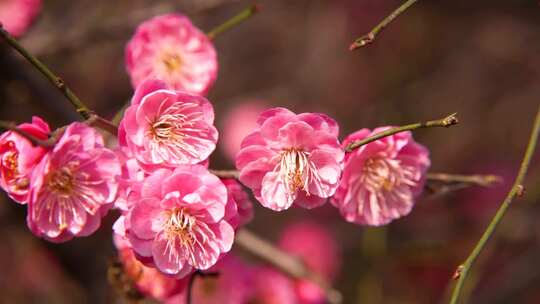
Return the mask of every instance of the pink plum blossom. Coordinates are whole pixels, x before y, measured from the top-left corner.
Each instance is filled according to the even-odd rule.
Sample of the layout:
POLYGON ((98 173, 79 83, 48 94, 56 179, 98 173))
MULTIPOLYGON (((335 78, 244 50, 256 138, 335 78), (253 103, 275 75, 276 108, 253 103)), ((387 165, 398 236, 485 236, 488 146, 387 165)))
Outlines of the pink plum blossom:
POLYGON ((162 82, 154 80, 149 80, 144 82, 137 88, 129 106, 126 110, 123 120, 120 122, 118 136, 120 146, 126 149, 126 153, 133 156, 145 170, 151 171, 164 166, 172 167, 182 164, 195 164, 206 160, 215 148, 218 135, 217 131, 213 124, 214 120, 214 114, 212 106, 208 100, 203 97, 180 91, 167 90, 162 82))
POLYGON ((212 43, 205 34, 195 27, 187 17, 179 14, 167 14, 152 18, 140 24, 126 47, 125 56, 125 61, 133 87, 137 87, 143 80, 151 78, 163 80, 171 89, 186 91, 191 93, 204 95, 213 84, 217 76, 218 65, 216 52, 212 43))
MULTIPOLYGON (((14 201, 23 204, 27 204, 31 176, 35 167, 43 157, 47 151, 44 147, 34 146, 29 140, 18 134, 12 131, 8 131, 0 135, 0 185, 14 201)), ((23 123, 18 126, 19 129, 38 139, 44 140, 48 139, 50 130, 48 124, 39 117, 34 116, 31 123, 23 123)))
POLYGON ((122 264, 125 273, 133 282, 138 291, 145 296, 150 297, 159 301, 165 301, 179 294, 185 293, 188 283, 188 279, 176 279, 163 274, 155 268, 146 266, 137 260, 128 242, 124 238, 117 234, 114 234, 114 243, 118 250, 118 256, 122 264))
MULTIPOLYGON (((424 185, 426 171, 430 165, 429 152, 425 147, 415 142, 410 132, 402 132, 378 140, 362 146, 346 155, 343 175, 338 189, 332 201, 347 221, 360 224, 377 226, 386 224, 409 213, 413 207, 415 198, 421 193, 424 185)), ((343 143, 344 147, 352 142, 365 138, 388 129, 389 127, 376 128, 373 132, 367 129, 360 130, 348 136, 343 143)))
POLYGON ((240 172, 240 180, 243 184, 252 189, 256 198, 266 207, 276 211, 286 210, 294 203, 305 208, 312 208, 317 207, 325 203, 327 198, 333 195, 338 185, 344 153, 337 138, 338 134, 338 125, 334 120, 323 114, 313 113, 296 114, 284 108, 273 108, 262 113, 257 121, 258 127, 243 140, 240 151, 236 158, 236 166, 240 172))
POLYGON ((294 282, 288 277, 282 273, 272 268, 260 266, 254 269, 252 274, 251 283, 250 294, 246 303, 284 304, 297 304, 298 300, 296 296, 294 282))
MULTIPOLYGON (((308 269, 319 275, 326 280, 330 281, 334 279, 341 265, 341 257, 338 245, 334 237, 325 227, 315 222, 307 221, 302 221, 287 226, 282 233, 278 242, 279 247, 286 252, 301 259, 308 269)), ((295 290, 300 303, 311 304, 326 303, 326 296, 323 290, 317 285, 310 281, 300 279, 295 281, 295 290)))
POLYGON ((140 188, 140 197, 128 212, 124 222, 127 238, 130 242, 138 259, 149 265, 153 265, 163 273, 180 278, 184 277, 194 270, 205 270, 211 267, 217 262, 220 255, 230 250, 234 239, 234 231, 230 224, 224 220, 225 208, 227 201, 227 190, 219 178, 209 173, 206 168, 199 165, 179 165, 174 171, 167 169, 158 169, 144 179, 140 188))
POLYGON ((41 9, 42 1, 40 0, 0 0, 0 22, 4 28, 12 35, 18 37, 25 33, 35 17, 37 16, 41 9))
POLYGON ((114 207, 123 211, 129 211, 133 201, 136 200, 140 184, 147 175, 141 167, 135 158, 131 157, 131 155, 125 148, 117 147, 114 151, 120 161, 121 167, 121 174, 118 178, 118 186, 119 186, 117 199, 114 203, 114 207))
POLYGON ((277 243, 281 249, 301 259, 310 270, 319 274, 328 280, 332 280, 336 275, 340 268, 341 264, 341 256, 338 244, 335 238, 328 229, 324 226, 315 222, 305 220, 287 226, 283 231, 277 243))
POLYGON ((100 224, 101 219, 108 211, 116 197, 118 187, 117 178, 121 170, 117 156, 110 150, 104 147, 101 135, 93 129, 82 123, 75 122, 68 126, 56 144, 53 150, 48 153, 35 168, 32 176, 27 221, 29 226, 33 233, 54 242, 62 242, 80 236, 86 236, 96 231, 100 224))
POLYGON ((231 224, 234 229, 244 225, 251 221, 253 217, 253 206, 249 197, 247 193, 243 190, 241 185, 234 179, 222 179, 223 184, 227 187, 228 197, 225 213, 225 220, 231 224))
POLYGON ((222 134, 220 146, 227 157, 234 161, 236 154, 239 152, 242 140, 257 127, 257 120, 259 116, 265 109, 263 102, 253 101, 248 101, 233 106, 225 115, 223 119, 222 128, 220 134, 222 134))

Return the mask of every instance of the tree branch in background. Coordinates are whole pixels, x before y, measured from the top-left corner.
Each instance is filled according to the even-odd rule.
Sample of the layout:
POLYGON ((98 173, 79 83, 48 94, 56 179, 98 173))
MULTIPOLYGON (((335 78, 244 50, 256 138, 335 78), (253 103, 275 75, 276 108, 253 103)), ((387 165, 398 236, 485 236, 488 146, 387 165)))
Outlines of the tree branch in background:
POLYGON ((399 127, 392 128, 369 137, 361 140, 356 141, 348 145, 345 149, 346 152, 352 152, 353 150, 371 142, 375 141, 384 137, 390 136, 404 131, 409 131, 418 129, 422 128, 437 127, 449 127, 460 123, 457 117, 457 113, 453 113, 453 114, 441 119, 407 125, 399 127))
POLYGON ((17 40, 13 37, 3 28, 0 22, 0 36, 13 48, 21 55, 27 60, 49 80, 71 103, 82 117, 86 119, 90 118, 91 112, 82 102, 71 90, 60 77, 56 76, 50 69, 39 60, 27 51, 23 46, 19 44, 17 40))
POLYGON ((274 246, 269 242, 265 241, 246 229, 242 229, 237 232, 235 244, 239 245, 249 252, 263 260, 268 262, 275 267, 287 274, 295 278, 308 280, 316 284, 325 292, 328 302, 332 304, 337 304, 342 302, 342 296, 340 292, 332 288, 323 278, 307 269, 302 261, 282 251, 274 246))
POLYGON ((0 129, 4 129, 12 131, 20 135, 28 140, 35 146, 40 146, 45 148, 49 148, 54 146, 53 142, 49 140, 42 140, 37 138, 23 130, 17 127, 17 125, 13 122, 4 121, 0 121, 0 129))
POLYGON ((249 7, 243 10, 238 14, 234 16, 222 24, 209 31, 207 35, 212 41, 215 37, 224 32, 227 31, 241 23, 245 21, 260 11, 261 7, 259 4, 254 4, 249 7))
POLYGON ((375 27, 368 33, 358 38, 349 46, 350 51, 358 49, 367 45, 373 42, 379 32, 380 32, 397 17, 411 6, 418 0, 408 0, 400 6, 398 8, 385 18, 375 27))
POLYGON ((450 302, 452 304, 458 303, 460 293, 466 278, 474 262, 481 252, 494 232, 495 229, 509 207, 515 196, 521 196, 524 192, 524 186, 522 185, 532 157, 535 150, 540 130, 540 107, 537 113, 534 124, 524 157, 521 163, 517 176, 511 189, 502 203, 497 212, 489 224, 478 242, 464 263, 458 266, 453 278, 458 280, 453 290, 450 302))

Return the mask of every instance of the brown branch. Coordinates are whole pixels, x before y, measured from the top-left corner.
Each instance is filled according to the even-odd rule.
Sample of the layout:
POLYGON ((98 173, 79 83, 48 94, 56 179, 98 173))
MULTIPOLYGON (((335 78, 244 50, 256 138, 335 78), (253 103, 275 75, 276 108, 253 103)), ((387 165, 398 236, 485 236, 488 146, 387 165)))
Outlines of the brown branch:
POLYGON ((239 171, 235 170, 212 170, 211 168, 210 172, 215 175, 221 178, 229 178, 238 179, 239 177, 239 171))
POLYGON ((380 32, 389 24, 402 13, 415 3, 418 0, 408 0, 400 6, 398 8, 385 18, 367 34, 362 36, 358 38, 349 46, 350 51, 358 49, 367 45, 373 42, 379 32, 380 32))
POLYGON ((4 121, 0 121, 0 128, 12 131, 20 135, 25 138, 32 143, 32 145, 36 146, 40 146, 46 148, 50 148, 54 146, 54 141, 50 140, 44 140, 37 138, 31 134, 17 127, 17 126, 14 122, 4 121))
POLYGON ((65 83, 63 79, 56 75, 44 64, 38 59, 27 51, 21 44, 3 28, 0 22, 0 35, 6 42, 29 62, 51 82, 70 102, 75 108, 78 113, 86 119, 90 118, 91 112, 65 83))
POLYGON ((466 175, 458 174, 436 173, 427 173, 427 180, 432 181, 453 184, 462 184, 475 185, 485 187, 490 187, 503 181, 502 177, 495 175, 466 175))
POLYGON ((108 120, 105 119, 93 113, 91 113, 89 118, 84 122, 91 126, 100 128, 106 131, 115 136, 117 136, 118 132, 118 127, 108 120))
POLYGON ((237 232, 235 243, 259 258, 266 261, 283 272, 297 279, 306 279, 316 284, 325 292, 328 302, 332 304, 342 303, 342 297, 341 293, 333 288, 319 275, 310 271, 306 267, 302 261, 282 251, 274 246, 269 242, 261 238, 245 228, 237 232))

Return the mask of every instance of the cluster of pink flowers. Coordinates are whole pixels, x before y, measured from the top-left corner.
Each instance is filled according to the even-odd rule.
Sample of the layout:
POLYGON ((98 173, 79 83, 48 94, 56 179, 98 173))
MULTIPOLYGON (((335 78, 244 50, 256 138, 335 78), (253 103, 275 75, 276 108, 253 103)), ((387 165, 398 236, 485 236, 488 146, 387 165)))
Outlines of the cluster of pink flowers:
MULTIPOLYGON (((65 242, 75 237, 88 236, 97 230, 103 217, 114 207, 122 212, 114 226, 114 239, 127 273, 137 277, 136 285, 142 293, 165 302, 178 302, 185 298, 186 280, 196 271, 223 271, 215 294, 205 294, 204 287, 195 287, 195 292, 200 294, 196 303, 215 303, 216 294, 222 303, 245 303, 258 300, 274 303, 324 303, 323 292, 310 282, 290 279, 274 269, 263 266, 248 271, 232 257, 224 258, 233 245, 236 230, 252 219, 253 211, 249 196, 235 179, 221 179, 208 170, 210 156, 216 148, 219 133, 214 125, 214 111, 211 102, 204 97, 215 80, 217 72, 216 52, 210 40, 183 15, 171 14, 156 17, 141 24, 126 48, 126 63, 135 91, 118 127, 118 145, 111 149, 105 146, 102 135, 84 123, 75 122, 52 133, 46 122, 36 117, 29 123, 18 125, 19 130, 36 139, 54 141, 53 147, 35 146, 21 134, 10 130, 0 136, 0 185, 14 201, 28 206, 27 224, 35 235, 54 242, 65 242), (249 283, 255 286, 250 289, 238 287, 249 283), (239 290, 247 292, 230 294, 239 290)), ((347 221, 365 225, 384 225, 409 213, 424 185, 425 175, 430 163, 428 150, 414 141, 410 132, 403 132, 377 140, 346 154, 345 148, 351 143, 388 129, 358 130, 340 143, 338 122, 326 115, 318 113, 296 113, 284 108, 273 108, 262 111, 245 137, 232 139, 230 151, 242 140, 235 160, 240 182, 251 190, 262 206, 279 212, 295 206, 311 209, 330 201, 347 221)), ((335 240, 317 225, 304 223, 292 226, 279 242, 282 249, 300 257, 309 268, 329 281, 335 278, 339 259, 335 240)))

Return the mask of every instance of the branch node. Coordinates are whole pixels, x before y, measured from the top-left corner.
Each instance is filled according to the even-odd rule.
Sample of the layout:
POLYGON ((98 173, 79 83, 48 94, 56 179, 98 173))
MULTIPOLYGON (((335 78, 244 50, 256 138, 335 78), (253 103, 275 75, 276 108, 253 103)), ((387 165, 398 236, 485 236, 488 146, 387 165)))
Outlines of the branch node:
POLYGON ((462 273, 464 269, 464 265, 459 265, 455 271, 452 277, 453 280, 456 280, 460 278, 462 273))
POLYGON ((454 113, 450 115, 443 120, 443 126, 445 127, 449 127, 453 125, 455 125, 459 123, 459 120, 457 116, 457 113, 454 113))
POLYGON ((516 195, 519 197, 523 197, 525 194, 525 187, 521 184, 516 187, 516 195))

